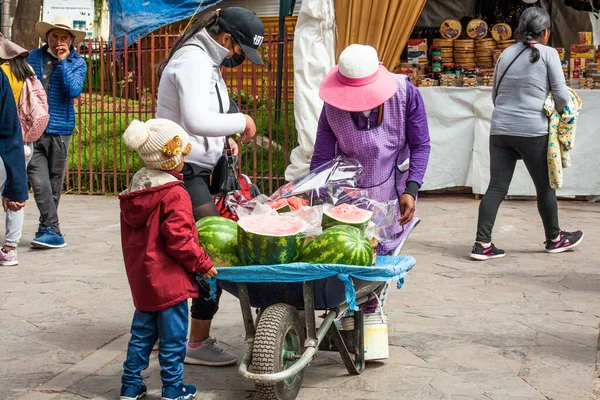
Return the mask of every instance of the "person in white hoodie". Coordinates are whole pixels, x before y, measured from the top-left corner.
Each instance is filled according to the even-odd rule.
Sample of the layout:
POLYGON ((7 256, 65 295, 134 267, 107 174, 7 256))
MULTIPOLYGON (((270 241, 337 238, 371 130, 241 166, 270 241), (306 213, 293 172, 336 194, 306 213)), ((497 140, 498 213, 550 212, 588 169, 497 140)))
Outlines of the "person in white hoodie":
MULTIPOLYGON (((229 112, 230 103, 226 84, 221 74, 220 66, 234 67, 240 64, 247 58, 255 64, 264 64, 257 50, 264 40, 264 25, 252 11, 237 6, 206 13, 196 20, 175 43, 168 57, 157 69, 160 78, 156 117, 172 120, 182 126, 190 135, 192 147, 183 168, 184 183, 192 201, 193 212, 196 221, 207 216, 219 215, 209 189, 210 176, 228 141, 234 156, 239 151, 236 142, 229 137, 238 133, 243 133, 242 141, 247 142, 256 135, 255 121, 247 114, 229 112)), ((200 296, 192 301, 190 330, 185 362, 189 364, 216 366, 232 365, 238 361, 236 357, 224 351, 210 335, 211 322, 218 309, 220 289, 215 300, 210 300, 209 290, 207 286, 199 284, 200 296)))

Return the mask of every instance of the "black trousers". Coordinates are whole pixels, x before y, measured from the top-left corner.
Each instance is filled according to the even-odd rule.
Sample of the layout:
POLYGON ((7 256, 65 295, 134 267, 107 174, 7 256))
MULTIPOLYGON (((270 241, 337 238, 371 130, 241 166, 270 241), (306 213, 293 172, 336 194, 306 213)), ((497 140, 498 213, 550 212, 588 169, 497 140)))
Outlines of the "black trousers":
POLYGON ((549 184, 547 154, 548 150, 548 136, 532 137, 523 137, 503 135, 491 135, 490 140, 490 168, 491 174, 489 186, 480 204, 476 240, 484 242, 492 242, 492 231, 500 204, 507 194, 514 172, 517 160, 522 159, 536 187, 538 210, 542 220, 547 240, 556 238, 560 233, 556 193, 549 184))
POLYGON ((28 179, 31 185, 33 192, 35 201, 40 213, 39 224, 43 227, 49 227, 56 233, 60 233, 58 212, 57 211, 63 185, 68 159, 69 135, 57 135, 44 133, 34 144, 34 149, 32 158, 28 165, 28 179))
MULTIPOLYGON (((191 198, 194 217, 196 221, 207 216, 218 215, 212 196, 209 191, 210 176, 212 171, 193 164, 185 163, 182 172, 184 179, 184 184, 191 198)), ((212 320, 218 310, 220 297, 222 292, 221 288, 217 288, 216 299, 214 300, 210 299, 210 290, 208 286, 204 281, 199 284, 199 298, 192 300, 191 313, 192 319, 205 320, 212 320)))

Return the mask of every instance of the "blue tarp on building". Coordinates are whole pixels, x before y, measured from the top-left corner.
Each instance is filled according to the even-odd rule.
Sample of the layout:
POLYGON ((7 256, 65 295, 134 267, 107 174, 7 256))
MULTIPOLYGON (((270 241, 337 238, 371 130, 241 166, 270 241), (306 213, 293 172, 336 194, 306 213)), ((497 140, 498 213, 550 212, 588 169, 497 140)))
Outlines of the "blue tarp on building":
POLYGON ((220 2, 222 0, 109 0, 109 5, 111 32, 117 39, 117 46, 122 48, 124 37, 127 36, 129 44, 137 42, 138 35, 143 37, 161 27, 187 18, 191 16, 197 11, 199 12, 220 2))

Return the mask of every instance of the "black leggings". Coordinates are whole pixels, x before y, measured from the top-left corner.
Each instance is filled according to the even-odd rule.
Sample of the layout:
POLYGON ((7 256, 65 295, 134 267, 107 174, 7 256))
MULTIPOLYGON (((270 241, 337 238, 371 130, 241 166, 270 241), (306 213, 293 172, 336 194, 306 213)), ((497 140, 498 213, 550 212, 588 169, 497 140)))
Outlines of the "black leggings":
POLYGON ((550 186, 548 172, 547 154, 548 150, 548 136, 530 137, 523 137, 503 135, 491 135, 490 140, 490 168, 491 174, 489 186, 480 204, 476 240, 483 242, 491 242, 492 230, 500 204, 507 194, 514 172, 517 160, 522 159, 536 187, 538 211, 542 219, 547 240, 556 238, 560 233, 556 192, 550 186))
MULTIPOLYGON (((185 186, 191 198, 194 217, 196 221, 204 217, 211 216, 219 216, 218 212, 214 204, 212 196, 209 191, 210 176, 212 171, 192 164, 185 163, 182 172, 185 186)), ((192 300, 191 313, 192 319, 205 320, 212 320, 218 310, 221 293, 221 288, 217 289, 216 297, 215 301, 210 299, 210 291, 208 286, 205 282, 199 283, 199 298, 192 300)))

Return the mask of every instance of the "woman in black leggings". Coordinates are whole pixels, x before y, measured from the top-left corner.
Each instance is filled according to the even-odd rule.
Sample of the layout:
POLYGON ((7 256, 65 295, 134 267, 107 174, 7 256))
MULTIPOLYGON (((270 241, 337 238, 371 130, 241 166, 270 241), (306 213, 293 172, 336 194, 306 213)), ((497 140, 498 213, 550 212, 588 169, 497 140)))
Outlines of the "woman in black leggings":
POLYGON ((551 187, 548 175, 548 119, 543 110, 544 103, 549 93, 553 93, 557 109, 560 113, 567 105, 570 99, 557 50, 546 46, 550 33, 551 21, 547 11, 538 7, 532 7, 524 11, 520 19, 519 27, 516 33, 521 42, 505 50, 500 58, 496 67, 492 96, 495 107, 492 118, 490 142, 490 184, 480 204, 476 239, 470 257, 477 260, 486 260, 505 256, 505 252, 495 247, 492 241, 492 230, 500 204, 507 194, 514 172, 517 160, 522 159, 536 187, 538 208, 545 231, 545 252, 558 253, 572 249, 583 240, 582 231, 570 232, 562 231, 559 226, 556 193, 551 187))
MULTIPOLYGON (((255 64, 263 64, 257 49, 262 43, 264 32, 264 25, 252 11, 237 6, 205 13, 195 21, 175 43, 167 59, 158 68, 160 79, 157 108, 157 117, 171 120, 179 124, 189 133, 192 147, 182 171, 185 186, 190 196, 195 220, 218 214, 208 187, 210 176, 224 149, 225 143, 228 139, 234 156, 237 152, 236 142, 226 138, 237 133, 243 133, 242 141, 248 141, 256 134, 256 125, 251 117, 236 110, 231 113, 227 87, 220 71, 221 66, 234 67, 240 64, 247 58, 255 64)), ((216 366, 236 364, 237 358, 223 350, 209 334, 212 320, 218 309, 220 290, 215 300, 209 298, 209 291, 205 284, 199 284, 199 298, 192 300, 190 329, 185 362, 189 364, 216 366)))

